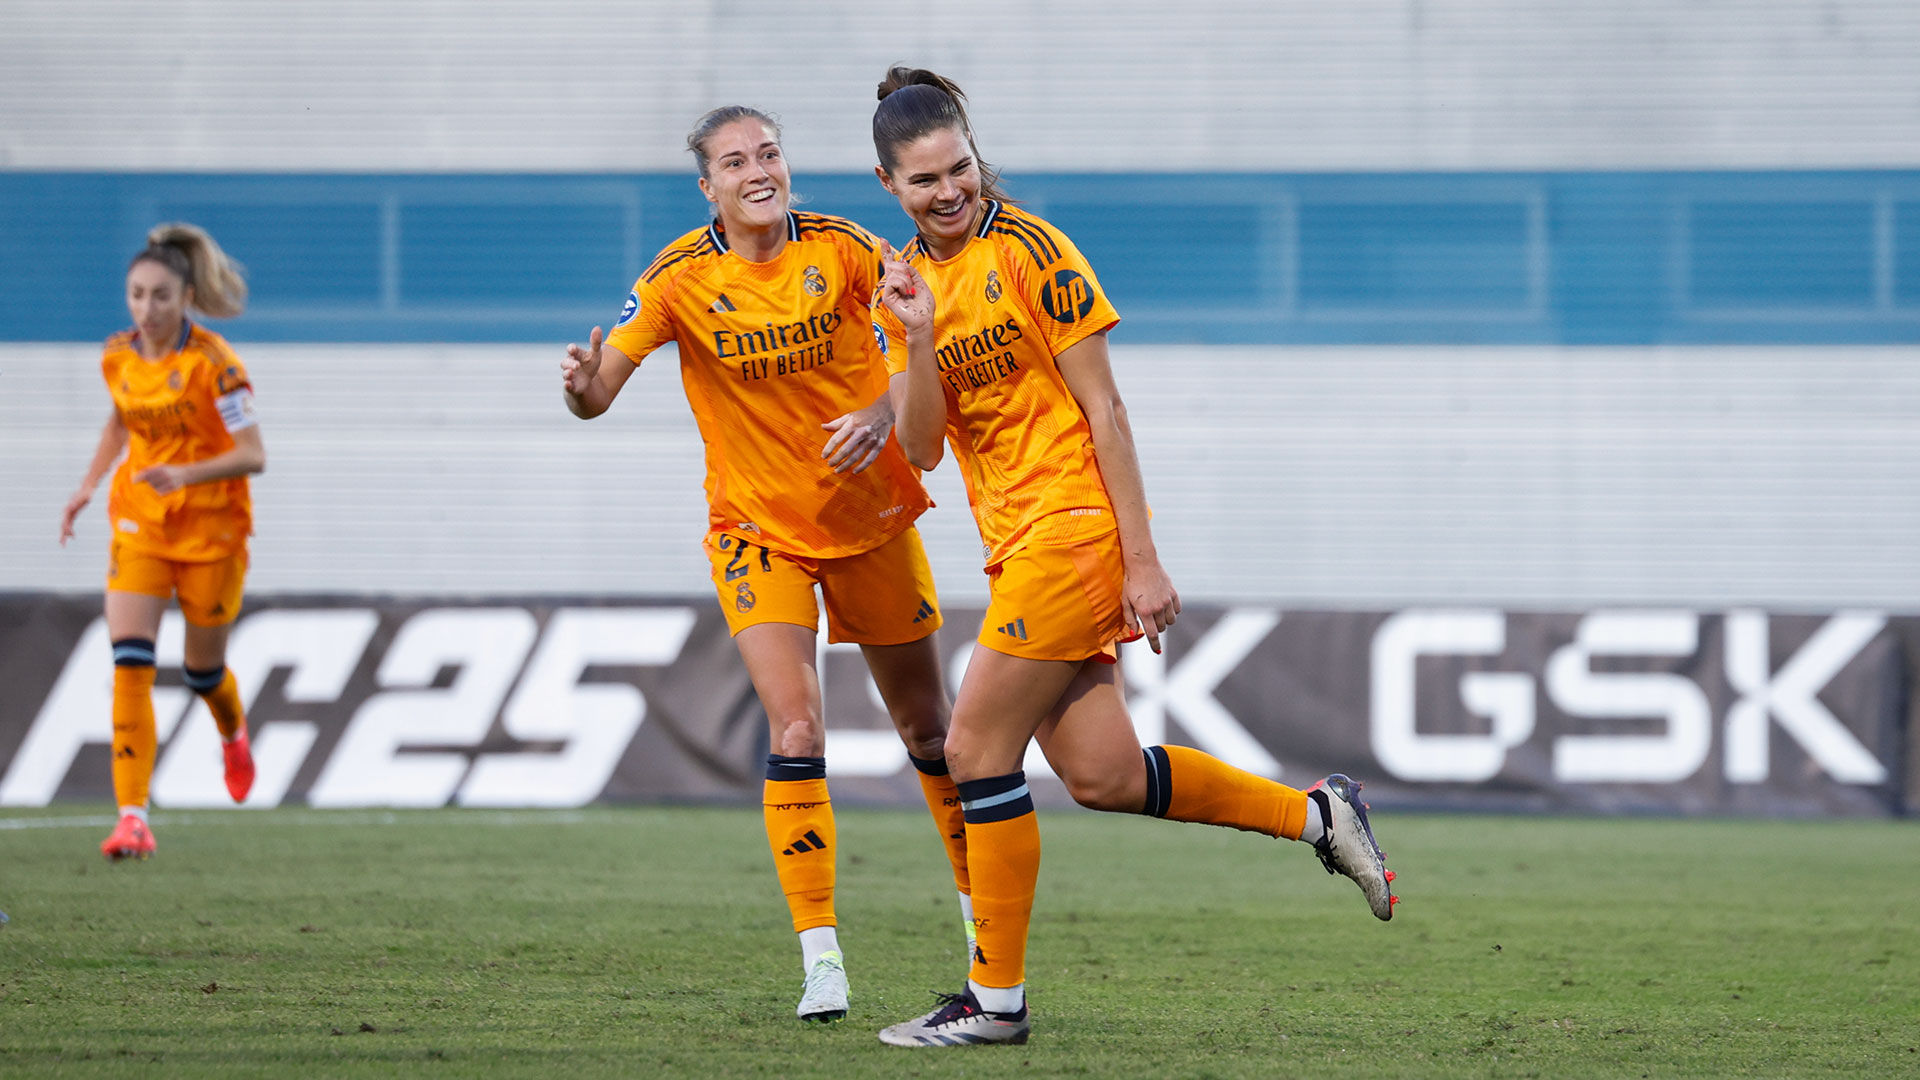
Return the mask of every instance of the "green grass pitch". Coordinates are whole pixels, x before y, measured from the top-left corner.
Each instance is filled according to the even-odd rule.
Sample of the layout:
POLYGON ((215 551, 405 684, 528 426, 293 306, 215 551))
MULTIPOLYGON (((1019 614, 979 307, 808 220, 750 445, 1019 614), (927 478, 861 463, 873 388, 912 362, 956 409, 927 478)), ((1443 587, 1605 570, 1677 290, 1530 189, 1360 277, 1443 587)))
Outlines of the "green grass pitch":
POLYGON ((1230 831, 1065 810, 1042 810, 1045 857, 1028 962, 1034 1038, 1027 1046, 904 1051, 877 1043, 877 1028, 923 1011, 964 978, 963 938, 944 860, 923 814, 840 809, 840 932, 854 991, 850 1018, 834 1027, 803 1027, 791 1015, 802 972, 754 809, 616 808, 570 812, 157 812, 153 861, 108 866, 96 852, 109 820, 70 806, 0 817, 0 1076, 859 1077, 1439 1077, 1920 1076, 1920 826, 1914 823, 1550 819, 1377 813, 1375 823, 1405 899, 1388 925, 1374 921, 1351 883, 1327 876, 1306 848, 1230 831))

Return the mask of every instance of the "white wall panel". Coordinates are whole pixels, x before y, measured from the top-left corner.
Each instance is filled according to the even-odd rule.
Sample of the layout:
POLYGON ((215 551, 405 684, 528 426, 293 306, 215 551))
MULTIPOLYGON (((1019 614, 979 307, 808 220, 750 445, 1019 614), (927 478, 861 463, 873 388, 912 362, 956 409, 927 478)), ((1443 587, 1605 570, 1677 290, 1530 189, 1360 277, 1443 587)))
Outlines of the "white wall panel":
MULTIPOLYGON (((1184 596, 1336 607, 1471 602, 1546 609, 1623 603, 1920 610, 1920 484, 1920 348, 1232 348, 1116 346, 1113 359, 1139 442, 1161 552, 1184 596)), ((700 448, 669 351, 649 360, 607 416, 584 423, 565 413, 557 392, 557 348, 260 346, 242 350, 258 385, 271 467, 255 484, 258 518, 251 586, 257 590, 425 593, 704 593, 700 448)), ((104 512, 96 501, 70 549, 54 544, 59 510, 84 468, 108 404, 91 347, 0 346, 0 589, 97 590, 104 561, 104 512)), ((955 598, 984 596, 973 526, 950 463, 928 477, 940 506, 922 520, 942 590, 955 598)))
POLYGON ((1016 171, 1881 167, 1920 163, 1920 7, 1909 0, 1249 0, 914 3, 835 0, 783 5, 716 0, 411 0, 182 0, 153 6, 110 0, 9 0, 0 6, 0 168, 105 170, 638 171, 686 169, 682 136, 701 111, 733 100, 760 104, 784 116, 790 152, 802 170, 866 169, 874 86, 887 64, 905 61, 948 72, 972 93, 984 155, 1016 171))

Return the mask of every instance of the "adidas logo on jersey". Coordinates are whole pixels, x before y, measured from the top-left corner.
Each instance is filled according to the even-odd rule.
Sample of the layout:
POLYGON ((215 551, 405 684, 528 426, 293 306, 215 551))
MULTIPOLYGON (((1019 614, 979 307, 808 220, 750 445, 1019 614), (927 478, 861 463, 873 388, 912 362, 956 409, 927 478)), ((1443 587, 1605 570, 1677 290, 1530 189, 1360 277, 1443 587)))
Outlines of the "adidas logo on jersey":
POLYGON ((792 855, 821 850, 827 846, 822 838, 815 831, 810 829, 802 837, 795 840, 792 845, 781 852, 782 855, 792 855))
POLYGON ((923 599, 920 604, 918 612, 912 621, 915 623, 920 623, 931 617, 935 614, 935 610, 929 602, 923 599))
POLYGON ((720 293, 709 310, 713 312, 732 312, 738 310, 734 304, 726 294, 720 293))
POLYGON ((1023 618, 1016 618, 1014 621, 996 628, 997 632, 1004 634, 1022 641, 1027 641, 1028 637, 1023 618))

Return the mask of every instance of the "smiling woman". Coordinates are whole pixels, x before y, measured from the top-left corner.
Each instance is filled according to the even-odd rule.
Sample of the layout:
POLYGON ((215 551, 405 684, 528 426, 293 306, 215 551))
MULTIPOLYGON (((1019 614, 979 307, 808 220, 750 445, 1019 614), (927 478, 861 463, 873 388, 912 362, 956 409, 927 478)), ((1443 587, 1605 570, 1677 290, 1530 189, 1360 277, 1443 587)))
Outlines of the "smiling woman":
POLYGON ((1395 897, 1355 782, 1333 773, 1304 792, 1252 774, 1190 746, 1139 746, 1117 670, 1117 643, 1145 636, 1156 654, 1180 611, 1180 600, 1155 548, 1132 430, 1111 369, 1106 334, 1120 321, 1087 260, 1053 224, 1008 204, 978 152, 957 85, 925 69, 893 68, 881 84, 873 123, 878 179, 912 221, 918 234, 898 257, 886 250, 878 325, 887 338, 900 441, 914 465, 934 469, 949 442, 963 474, 986 554, 990 604, 953 709, 946 754, 962 802, 979 930, 967 983, 927 1015, 883 1029, 881 1041, 907 1047, 1026 1042, 1030 1029, 1024 988, 1027 935, 1040 865, 1039 829, 1023 763, 1028 742, 1035 740, 1076 801, 1089 808, 1225 826, 1310 844, 1328 870, 1354 879, 1377 919, 1390 919, 1395 897))
POLYGON ((669 244, 635 282, 610 336, 595 326, 587 347, 570 346, 562 366, 565 403, 581 419, 604 414, 643 358, 667 342, 677 342, 683 383, 706 447, 709 526, 705 545, 716 595, 768 719, 768 757, 763 799, 768 842, 802 949, 805 983, 797 1014, 805 1020, 840 1020, 847 1010, 847 984, 838 944, 834 906, 836 838, 826 779, 824 720, 817 660, 818 589, 825 602, 829 641, 857 642, 912 760, 952 865, 964 915, 970 919, 964 832, 943 752, 949 703, 932 634, 942 625, 930 570, 915 521, 931 502, 895 440, 887 371, 872 328, 871 298, 879 278, 879 242, 851 220, 791 210, 790 177, 776 122, 760 110, 735 105, 706 113, 687 137, 714 220, 669 244))
POLYGON ((725 106, 706 114, 687 137, 688 150, 694 154, 701 173, 699 185, 718 217, 732 229, 736 250, 751 262, 764 262, 771 258, 785 239, 780 228, 791 205, 791 177, 780 145, 780 129, 771 118, 747 106, 725 106))

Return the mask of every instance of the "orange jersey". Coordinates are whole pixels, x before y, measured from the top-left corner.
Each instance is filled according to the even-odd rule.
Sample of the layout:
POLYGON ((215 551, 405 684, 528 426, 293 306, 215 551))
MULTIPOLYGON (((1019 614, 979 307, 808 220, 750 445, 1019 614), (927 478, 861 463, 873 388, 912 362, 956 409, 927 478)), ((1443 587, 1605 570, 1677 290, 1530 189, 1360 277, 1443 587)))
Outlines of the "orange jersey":
POLYGON ((128 454, 113 476, 108 503, 109 522, 119 543, 159 557, 186 562, 216 561, 244 550, 251 528, 251 499, 245 476, 186 486, 164 496, 132 477, 149 466, 190 464, 226 452, 235 445, 231 432, 254 425, 250 384, 244 367, 221 335, 187 321, 172 353, 158 360, 146 360, 135 349, 136 330, 123 331, 105 342, 101 370, 117 411, 129 434, 128 454))
MULTIPOLYGON (((947 404, 946 436, 961 467, 990 567, 1027 543, 1065 545, 1115 529, 1112 505, 1099 472, 1090 426, 1053 360, 1064 349, 1120 321, 1085 259, 1064 234, 1037 216, 989 199, 980 225, 959 255, 944 262, 933 259, 918 236, 902 253, 933 289, 936 305, 934 341, 947 404)), ((886 338, 890 370, 905 372, 907 357, 903 326, 883 305, 875 309, 876 324, 886 338)))
POLYGON ((636 363, 669 340, 677 343, 683 384, 705 445, 710 528, 787 554, 834 559, 874 549, 901 533, 931 504, 917 474, 892 438, 872 465, 859 474, 837 474, 820 454, 831 434, 821 423, 870 405, 887 391, 888 375, 874 338, 870 306, 879 271, 876 239, 851 221, 821 214, 789 212, 787 244, 775 259, 755 264, 732 252, 718 223, 687 234, 663 250, 635 284, 620 322, 606 340, 636 363))

